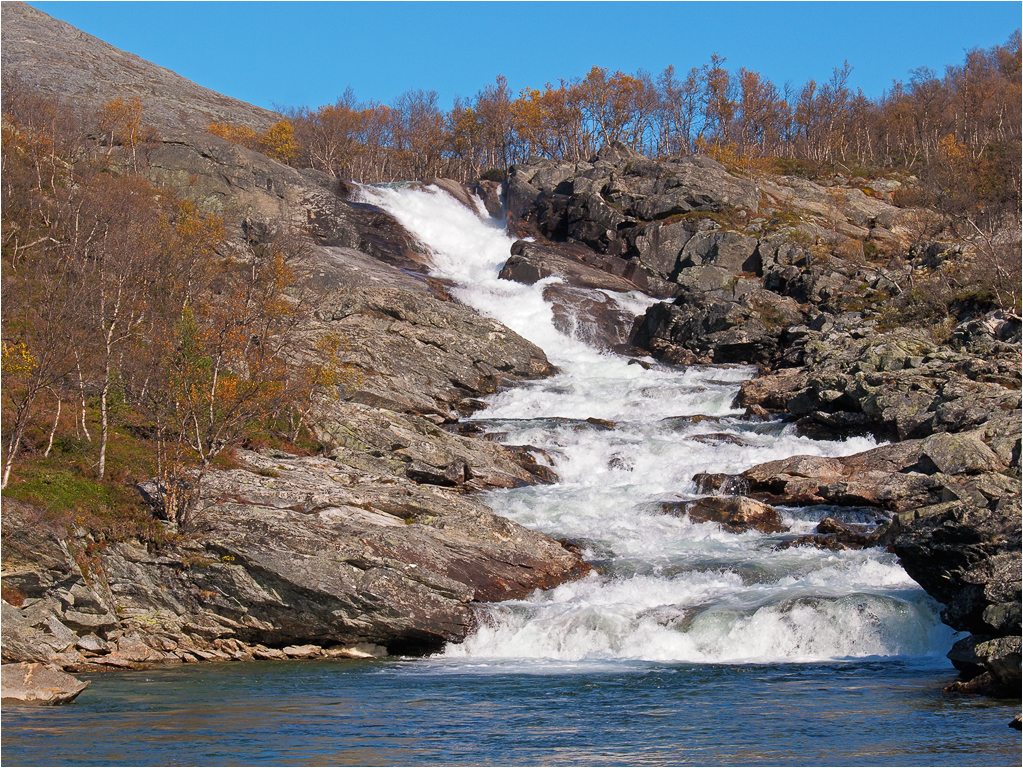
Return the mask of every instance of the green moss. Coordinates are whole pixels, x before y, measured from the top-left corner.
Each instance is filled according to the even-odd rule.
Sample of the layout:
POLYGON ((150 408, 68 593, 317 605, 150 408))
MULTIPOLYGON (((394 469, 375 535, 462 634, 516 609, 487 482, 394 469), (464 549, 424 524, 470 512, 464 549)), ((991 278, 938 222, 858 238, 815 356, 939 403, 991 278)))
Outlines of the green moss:
POLYGON ((155 475, 154 450, 149 442, 136 436, 132 428, 119 428, 113 431, 108 446, 105 478, 96 477, 97 440, 89 441, 69 433, 56 438, 49 456, 31 455, 16 465, 3 496, 30 504, 44 511, 48 518, 71 529, 84 529, 98 539, 117 540, 136 538, 157 542, 166 538, 163 527, 152 519, 134 485, 155 475))

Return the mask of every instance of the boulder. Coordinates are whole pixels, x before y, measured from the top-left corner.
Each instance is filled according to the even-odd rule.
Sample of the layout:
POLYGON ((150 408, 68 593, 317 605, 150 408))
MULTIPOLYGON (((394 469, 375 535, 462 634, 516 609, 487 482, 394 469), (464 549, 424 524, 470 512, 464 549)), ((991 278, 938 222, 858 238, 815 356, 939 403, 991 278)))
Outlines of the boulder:
POLYGON ((2 699, 4 703, 18 702, 30 704, 55 705, 69 704, 91 683, 81 681, 62 671, 53 669, 43 664, 23 662, 19 664, 5 664, 0 668, 2 681, 2 699))
POLYGON ((684 247, 693 235, 685 222, 654 222, 637 228, 631 237, 631 246, 635 251, 641 264, 654 274, 665 280, 672 280, 678 268, 679 257, 684 247))
POLYGON ((1020 630, 1018 605, 1021 599, 1020 509, 999 511, 981 508, 959 501, 952 501, 927 509, 917 510, 913 517, 901 516, 896 519, 900 528, 893 547, 907 573, 945 606, 942 613, 943 619, 955 629, 981 635, 1018 635, 1020 630))
POLYGON ((775 533, 787 530, 776 510, 772 507, 750 498, 713 496, 686 502, 665 502, 660 506, 666 514, 682 517, 687 517, 694 522, 714 522, 720 524, 727 531, 737 533, 754 530, 764 533, 775 533))
POLYGON ((604 292, 578 288, 564 284, 554 284, 546 287, 543 293, 545 300, 550 303, 553 313, 554 326, 564 334, 597 348, 607 350, 620 350, 627 346, 636 317, 634 313, 622 307, 604 292))
POLYGON ((622 209, 624 213, 646 221, 663 219, 673 215, 695 211, 719 210, 727 206, 757 209, 759 196, 753 183, 732 176, 717 162, 703 156, 689 156, 662 163, 655 163, 623 146, 610 145, 604 157, 615 163, 615 171, 603 192, 608 201, 622 209))
MULTIPOLYGON (((799 336, 782 336, 782 344, 797 344, 805 375, 792 390, 785 409, 797 417, 801 433, 830 440, 854 434, 871 433, 882 439, 906 440, 946 432, 954 433, 974 430, 989 422, 1002 423, 1020 408, 1020 357, 1018 347, 995 350, 982 359, 979 348, 938 347, 927 331, 904 328, 881 331, 862 319, 843 319, 820 314, 799 336)), ((1005 429, 999 461, 1011 465, 1017 432, 1005 429)), ((989 441, 989 449, 999 452, 998 446, 989 441)))
POLYGON ((641 287, 629 278, 637 276, 636 265, 631 265, 619 259, 600 257, 588 249, 572 244, 544 244, 520 240, 513 243, 510 256, 499 274, 500 278, 528 284, 532 284, 546 277, 557 276, 573 287, 625 292, 638 291, 641 287))
POLYGON ((755 238, 732 232, 721 232, 698 233, 688 240, 679 255, 678 266, 682 268, 701 266, 715 266, 734 275, 744 272, 757 274, 762 272, 760 257, 757 251, 758 242, 755 238))
POLYGON ((652 355, 667 362, 703 362, 719 364, 770 364, 776 362, 780 354, 779 341, 784 330, 788 325, 801 319, 798 308, 792 300, 762 291, 753 291, 744 295, 737 301, 722 296, 722 291, 701 291, 699 287, 669 304, 662 303, 650 307, 642 318, 637 319, 630 342, 639 349, 649 350, 652 355))

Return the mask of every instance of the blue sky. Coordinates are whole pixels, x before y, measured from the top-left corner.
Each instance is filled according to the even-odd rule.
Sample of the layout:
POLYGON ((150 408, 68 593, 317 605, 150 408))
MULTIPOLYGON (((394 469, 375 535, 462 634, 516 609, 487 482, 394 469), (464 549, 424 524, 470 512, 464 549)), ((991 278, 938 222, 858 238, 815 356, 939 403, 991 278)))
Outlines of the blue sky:
POLYGON ((926 65, 941 74, 946 65, 962 63, 966 49, 1003 44, 1021 23, 1022 2, 30 2, 36 8, 211 89, 265 107, 331 104, 350 85, 359 99, 388 103, 408 89, 437 90, 442 108, 447 110, 456 96, 470 97, 499 75, 506 76, 513 91, 582 76, 594 65, 631 74, 642 68, 655 76, 671 63, 679 74, 707 62, 714 52, 724 57, 729 70, 746 67, 770 78, 780 88, 788 81, 798 88, 809 79, 824 81, 847 59, 854 69, 849 83, 875 99, 895 80, 908 80, 910 71, 926 65))

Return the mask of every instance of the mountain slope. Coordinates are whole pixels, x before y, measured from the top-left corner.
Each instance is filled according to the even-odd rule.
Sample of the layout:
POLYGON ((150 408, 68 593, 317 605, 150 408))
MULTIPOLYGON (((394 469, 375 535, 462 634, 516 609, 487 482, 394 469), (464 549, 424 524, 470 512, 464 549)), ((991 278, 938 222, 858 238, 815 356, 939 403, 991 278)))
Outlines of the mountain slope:
POLYGON ((167 69, 151 63, 100 40, 21 2, 4 2, 1 9, 2 67, 5 75, 13 75, 78 107, 93 109, 110 99, 136 96, 146 104, 146 122, 161 130, 178 129, 204 129, 209 122, 232 122, 263 130, 278 119, 272 112, 220 94, 194 83, 167 69))

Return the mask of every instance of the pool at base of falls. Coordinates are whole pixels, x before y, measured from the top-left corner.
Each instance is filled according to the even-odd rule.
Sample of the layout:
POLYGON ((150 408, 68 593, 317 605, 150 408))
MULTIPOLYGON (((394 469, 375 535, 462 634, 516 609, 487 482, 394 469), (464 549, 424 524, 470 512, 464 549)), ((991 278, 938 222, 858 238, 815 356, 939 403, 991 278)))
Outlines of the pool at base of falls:
POLYGON ((1008 726, 1020 703, 942 694, 941 687, 956 678, 945 659, 913 658, 800 664, 741 665, 634 662, 551 662, 457 659, 374 661, 223 663, 89 676, 93 684, 70 707, 4 707, 2 741, 3 765, 633 765, 713 765, 918 766, 1019 765, 1020 733, 1008 726))

